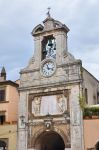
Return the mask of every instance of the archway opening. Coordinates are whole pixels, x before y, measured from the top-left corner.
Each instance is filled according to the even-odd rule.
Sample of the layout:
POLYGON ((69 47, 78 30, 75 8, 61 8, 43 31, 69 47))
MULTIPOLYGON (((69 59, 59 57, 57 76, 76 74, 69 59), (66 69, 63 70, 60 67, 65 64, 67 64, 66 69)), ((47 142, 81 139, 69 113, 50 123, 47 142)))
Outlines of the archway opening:
POLYGON ((7 146, 5 142, 1 140, 0 141, 0 150, 6 150, 7 146))
POLYGON ((97 142, 95 148, 96 146, 96 150, 99 150, 99 141, 97 142))
POLYGON ((43 133, 37 138, 35 145, 35 149, 44 150, 64 150, 65 149, 65 145, 63 140, 61 136, 57 133, 53 131, 47 131, 43 133))

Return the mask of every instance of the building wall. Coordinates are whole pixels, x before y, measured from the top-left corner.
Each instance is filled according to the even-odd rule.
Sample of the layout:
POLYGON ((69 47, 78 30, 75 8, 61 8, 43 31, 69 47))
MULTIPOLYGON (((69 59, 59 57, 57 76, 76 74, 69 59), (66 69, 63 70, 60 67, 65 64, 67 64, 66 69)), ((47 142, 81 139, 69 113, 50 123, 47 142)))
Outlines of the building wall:
POLYGON ((2 112, 4 116, 5 114, 5 120, 4 120, 2 125, 0 125, 0 141, 3 142, 7 143, 7 150, 16 150, 17 148, 17 125, 16 121, 17 122, 18 106, 19 95, 18 91, 17 87, 18 88, 17 84, 14 85, 14 84, 9 81, 3 81, 3 84, 1 84, 0 88, 5 90, 5 99, 2 101, 0 101, 0 112, 2 116, 2 112))
POLYGON ((93 148, 95 145, 98 140, 99 142, 99 119, 92 119, 90 120, 84 120, 84 136, 85 150, 87 150, 87 148, 93 148))
POLYGON ((84 88, 87 88, 88 94, 88 104, 90 105, 97 104, 98 100, 97 99, 97 93, 99 85, 99 83, 97 79, 90 74, 87 70, 83 69, 83 80, 84 78, 83 82, 84 88))
MULTIPOLYGON (((58 22, 58 26, 57 24, 53 26, 52 31, 50 28, 54 23, 54 19, 49 20, 49 18, 48 17, 44 25, 44 30, 37 33, 34 33, 34 45, 35 49, 34 51, 34 55, 30 61, 28 66, 25 69, 21 70, 20 83, 20 89, 19 87, 20 92, 19 111, 19 116, 23 116, 24 116, 24 121, 29 121, 28 118, 28 107, 29 95, 39 94, 46 95, 51 94, 49 93, 57 91, 55 92, 63 91, 67 89, 70 90, 69 96, 70 106, 70 126, 71 130, 70 134, 71 138, 71 146, 70 150, 83 150, 82 127, 82 114, 79 105, 79 99, 80 93, 82 97, 82 88, 80 83, 82 82, 81 70, 82 66, 80 60, 76 60, 71 54, 67 52, 67 42, 66 44, 67 37, 67 33, 70 29, 64 28, 65 26, 58 22), (42 41, 45 37, 53 35, 56 40, 56 48, 57 50, 56 55, 56 59, 51 59, 56 62, 54 63, 56 64, 55 69, 56 69, 52 76, 48 76, 50 77, 48 78, 43 75, 42 74, 44 65, 44 61, 49 61, 47 59, 52 57, 48 57, 44 60, 41 59, 42 53, 42 41), (56 29, 57 26, 57 31, 56 29)), ((19 123, 18 130, 19 128, 18 137, 18 150, 27 150, 28 140, 28 134, 25 128, 24 124, 22 124, 22 118, 20 117, 19 119, 19 123)), ((53 123, 55 127, 55 123, 58 124, 59 120, 59 118, 55 118, 52 114, 52 117, 54 117, 54 121, 57 120, 53 123)), ((36 120, 36 125, 38 125, 39 121, 39 120, 36 120)), ((61 113, 61 120, 63 119, 63 115, 61 113)), ((66 145, 66 150, 69 148, 66 145)), ((35 121, 35 119, 33 116, 33 121, 35 121)), ((45 120, 47 116, 45 114, 45 120)), ((44 125, 44 119, 43 121, 43 127, 44 125)), ((41 120, 40 121, 42 121, 42 117, 40 118, 41 120)), ((44 127, 45 131, 47 130, 44 127)), ((31 138, 35 138, 35 135, 34 137, 31 138)), ((67 140, 66 137, 65 140, 67 140)))
POLYGON ((14 82, 20 85, 20 79, 19 79, 14 82))
MULTIPOLYGON (((42 93, 44 95, 46 95, 46 92, 53 92, 61 90, 64 90, 65 88, 70 90, 69 96, 70 112, 70 124, 71 132, 70 130, 71 138, 71 146, 70 150, 83 150, 83 141, 82 124, 82 120, 81 113, 79 105, 79 95, 80 93, 79 84, 76 84, 66 87, 63 86, 59 87, 48 88, 44 90, 44 88, 40 88, 35 90, 32 89, 26 92, 26 91, 20 93, 20 105, 19 112, 20 116, 23 115, 25 116, 25 121, 28 122, 28 118, 27 107, 28 106, 27 102, 29 101, 28 96, 29 98, 29 91, 30 93, 30 94, 34 94, 36 92, 37 94, 42 93)), ((25 149, 23 150, 27 150, 27 144, 28 146, 27 139, 29 140, 29 138, 27 138, 27 133, 26 126, 22 125, 21 122, 20 117, 19 120, 19 133, 18 131, 19 136, 18 141, 19 145, 18 146, 18 150, 25 149)), ((44 117, 42 121, 42 118, 40 118, 35 120, 35 118, 33 118, 33 121, 37 123, 37 126, 39 133, 42 127, 40 123, 40 127, 39 125, 39 121, 43 124, 43 128, 45 129, 44 124, 44 117)), ((32 137, 34 140, 35 136, 33 138, 33 134, 37 135, 38 132, 34 129, 33 130, 32 137)), ((57 122, 55 122, 54 125, 53 129, 55 129, 57 122)), ((65 120, 64 119, 63 116, 61 116, 61 121, 65 120)), ((54 120, 60 119, 58 118, 54 116, 54 120)), ((66 127, 65 130, 64 134, 68 133, 67 132, 66 127)), ((63 123, 61 122, 60 128, 61 128, 63 123)), ((56 132, 58 130, 59 126, 58 124, 56 132)), ((30 147, 33 149, 34 149, 34 147, 30 147)), ((36 126, 33 127, 36 128, 36 126)), ((68 149, 67 147, 66 150, 68 149)), ((45 118, 46 120, 46 117, 45 118)))
POLYGON ((5 111, 6 118, 6 122, 17 121, 18 106, 18 102, 19 98, 18 89, 15 87, 10 85, 6 85, 8 86, 5 86, 6 90, 6 97, 5 101, 0 103, 0 111, 5 111))
POLYGON ((8 121, 17 121, 18 109, 19 96, 18 89, 15 87, 13 87, 9 85, 8 87, 9 93, 9 98, 8 96, 9 101, 8 110, 8 121))
POLYGON ((8 150, 17 150, 17 125, 15 124, 13 125, 0 125, 0 140, 4 139, 8 140, 8 150))

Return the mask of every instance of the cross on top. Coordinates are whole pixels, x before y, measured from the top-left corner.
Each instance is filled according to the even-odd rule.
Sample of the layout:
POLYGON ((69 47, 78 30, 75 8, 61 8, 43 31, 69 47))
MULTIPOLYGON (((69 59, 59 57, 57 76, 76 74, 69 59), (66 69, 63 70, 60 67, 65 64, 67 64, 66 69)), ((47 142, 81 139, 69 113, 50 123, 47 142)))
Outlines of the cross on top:
POLYGON ((52 8, 48 7, 47 10, 48 8, 47 16, 50 17, 50 9, 52 8))

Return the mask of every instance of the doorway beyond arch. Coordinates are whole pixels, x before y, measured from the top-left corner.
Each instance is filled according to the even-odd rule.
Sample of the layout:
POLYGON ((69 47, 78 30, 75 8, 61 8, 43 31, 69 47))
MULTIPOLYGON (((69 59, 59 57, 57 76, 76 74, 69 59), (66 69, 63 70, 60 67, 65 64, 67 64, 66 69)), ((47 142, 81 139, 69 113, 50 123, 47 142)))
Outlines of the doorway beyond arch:
POLYGON ((95 146, 96 150, 99 150, 99 141, 98 141, 95 146))
POLYGON ((2 140, 0 140, 0 149, 5 150, 6 150, 7 146, 6 142, 2 140))

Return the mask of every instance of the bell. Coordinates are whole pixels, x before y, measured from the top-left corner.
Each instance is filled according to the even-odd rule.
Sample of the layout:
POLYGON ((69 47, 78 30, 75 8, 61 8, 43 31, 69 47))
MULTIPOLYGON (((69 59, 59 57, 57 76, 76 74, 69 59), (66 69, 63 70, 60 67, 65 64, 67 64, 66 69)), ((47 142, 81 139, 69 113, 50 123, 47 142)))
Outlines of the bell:
POLYGON ((53 44, 51 39, 49 39, 48 44, 48 46, 52 47, 53 44))

